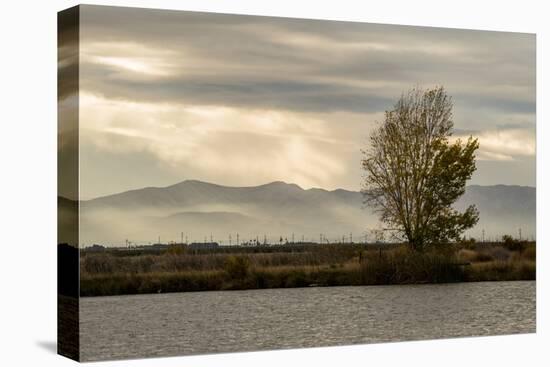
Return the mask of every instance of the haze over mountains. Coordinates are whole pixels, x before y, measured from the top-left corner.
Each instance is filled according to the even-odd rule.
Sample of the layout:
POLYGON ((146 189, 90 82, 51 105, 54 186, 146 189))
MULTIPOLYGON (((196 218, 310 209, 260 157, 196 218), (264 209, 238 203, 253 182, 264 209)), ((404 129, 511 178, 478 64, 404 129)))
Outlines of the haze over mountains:
MULTIPOLYGON (((265 235, 269 243, 278 243, 281 237, 290 241, 293 233, 295 241, 306 240, 318 241, 321 233, 332 242, 352 233, 355 241, 363 240, 366 233, 369 240, 374 240, 369 231, 380 227, 377 215, 363 205, 362 195, 358 192, 344 190, 302 189, 298 185, 280 182, 251 187, 230 187, 192 180, 188 180, 171 186, 160 188, 150 187, 102 197, 81 202, 80 243, 85 246, 95 243, 106 245, 123 245, 126 239, 137 244, 157 243, 159 235, 162 242, 180 241, 182 232, 189 242, 200 242, 211 239, 228 245, 230 233, 234 245, 238 233, 240 242, 258 238, 262 243, 265 235)), ((464 196, 457 202, 456 207, 462 209, 474 203, 480 211, 480 223, 466 234, 480 239, 484 228, 486 239, 504 234, 517 235, 520 227, 525 238, 535 237, 535 188, 522 186, 474 186, 468 186, 464 196)), ((60 198, 60 214, 70 201, 60 198)))

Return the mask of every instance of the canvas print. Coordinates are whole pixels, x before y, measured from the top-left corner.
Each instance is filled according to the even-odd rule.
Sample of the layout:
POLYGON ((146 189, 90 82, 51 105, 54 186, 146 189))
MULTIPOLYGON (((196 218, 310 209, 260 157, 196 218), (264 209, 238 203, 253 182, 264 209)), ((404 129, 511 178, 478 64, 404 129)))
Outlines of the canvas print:
POLYGON ((531 34, 131 8, 83 5, 59 12, 58 277, 58 353, 81 361, 283 349, 536 332, 535 303, 536 256, 535 35, 531 34))

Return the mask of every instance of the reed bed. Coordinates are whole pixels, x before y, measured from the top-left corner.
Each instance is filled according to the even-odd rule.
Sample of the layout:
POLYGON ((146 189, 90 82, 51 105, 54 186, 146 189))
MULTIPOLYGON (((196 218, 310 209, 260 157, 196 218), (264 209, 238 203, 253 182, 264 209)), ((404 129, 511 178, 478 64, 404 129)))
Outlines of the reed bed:
POLYGON ((513 248, 500 244, 487 245, 470 243, 437 246, 420 253, 412 250, 406 245, 374 246, 341 245, 337 246, 319 246, 295 252, 267 252, 219 253, 215 251, 193 252, 167 250, 159 253, 121 256, 113 251, 94 253, 82 253, 80 261, 81 276, 80 283, 81 296, 100 296, 126 294, 155 293, 193 291, 250 289, 323 286, 441 283, 471 281, 530 280, 536 278, 536 248, 534 242, 513 248))

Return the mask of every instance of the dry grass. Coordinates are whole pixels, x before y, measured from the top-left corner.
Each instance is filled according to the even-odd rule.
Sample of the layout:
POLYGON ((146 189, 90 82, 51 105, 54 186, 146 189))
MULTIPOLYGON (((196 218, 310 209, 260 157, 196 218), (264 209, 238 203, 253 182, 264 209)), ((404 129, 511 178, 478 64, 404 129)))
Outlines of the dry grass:
POLYGON ((482 281, 527 280, 532 280, 536 279, 536 265, 534 261, 526 260, 520 260, 498 261, 472 264, 471 269, 469 268, 467 280, 470 281, 482 281))
POLYGON ((440 246, 422 253, 415 252, 405 245, 395 245, 379 248, 349 245, 331 246, 321 246, 296 252, 269 252, 219 253, 213 252, 191 253, 168 251, 156 254, 121 255, 111 251, 100 253, 84 253, 81 257, 81 296, 89 296, 167 292, 242 289, 318 286, 432 283, 471 281, 520 280, 535 279, 536 248, 534 244, 528 244, 515 251, 500 245, 460 247, 456 245, 440 246))

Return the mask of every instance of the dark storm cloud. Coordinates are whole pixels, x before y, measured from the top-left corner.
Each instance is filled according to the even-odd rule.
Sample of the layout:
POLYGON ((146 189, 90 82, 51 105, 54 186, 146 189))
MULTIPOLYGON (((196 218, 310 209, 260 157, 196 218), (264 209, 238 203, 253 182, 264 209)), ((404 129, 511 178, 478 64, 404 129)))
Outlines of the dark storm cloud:
POLYGON ((111 65, 96 63, 86 66, 89 74, 84 87, 109 98, 132 99, 155 102, 159 100, 198 104, 216 104, 311 111, 381 111, 390 108, 397 95, 414 85, 445 85, 451 94, 458 93, 457 100, 475 108, 482 107, 501 111, 534 112, 534 37, 526 34, 459 30, 356 23, 154 10, 85 6, 82 11, 84 42, 101 44, 130 42, 157 49, 172 51, 166 58, 172 74, 162 78, 137 79, 126 73, 122 73, 111 65), (508 88, 515 88, 515 98, 509 98, 508 88), (483 92, 487 85, 493 86, 490 96, 483 92), (386 83, 389 87, 381 88, 379 83, 386 83))
POLYGON ((101 91, 105 97, 117 99, 147 102, 180 103, 188 104, 221 105, 249 108, 260 108, 323 112, 335 110, 341 110, 357 112, 374 112, 383 110, 395 103, 391 98, 382 96, 375 90, 350 86, 334 85, 327 83, 304 82, 297 80, 273 79, 265 78, 226 78, 214 76, 205 76, 192 78, 172 78, 161 82, 142 80, 119 80, 109 85, 107 93, 104 79, 90 79, 86 84, 91 91, 101 91))
MULTIPOLYGON (((454 103, 477 109, 488 109, 495 110, 506 113, 507 112, 511 112, 527 114, 534 113, 536 108, 536 103, 535 99, 529 99, 521 96, 514 98, 511 96, 484 96, 480 97, 479 95, 471 94, 458 94, 453 97, 454 103)), ((531 123, 535 123, 534 119, 531 123)))

